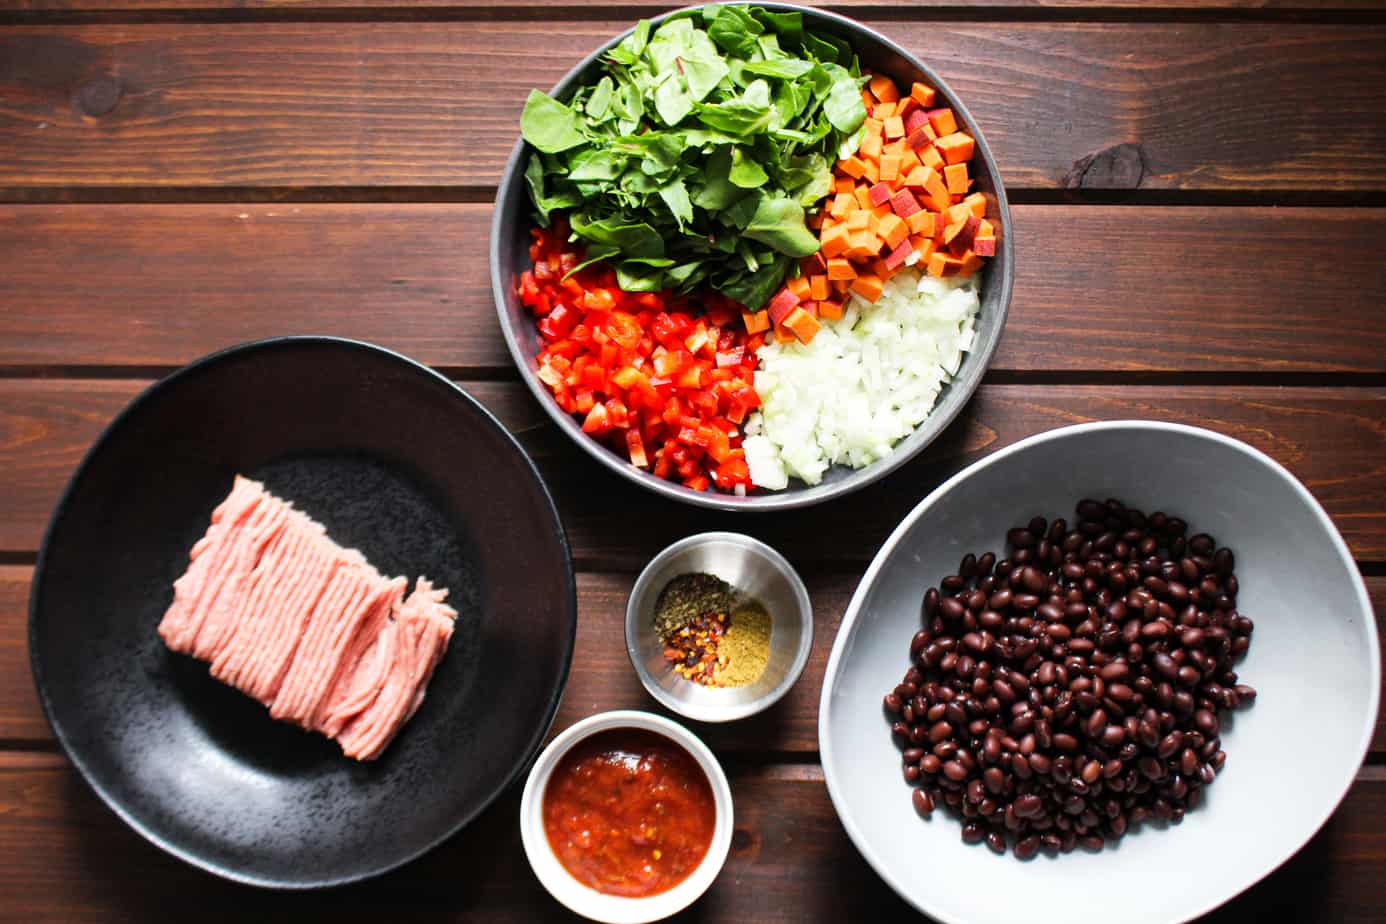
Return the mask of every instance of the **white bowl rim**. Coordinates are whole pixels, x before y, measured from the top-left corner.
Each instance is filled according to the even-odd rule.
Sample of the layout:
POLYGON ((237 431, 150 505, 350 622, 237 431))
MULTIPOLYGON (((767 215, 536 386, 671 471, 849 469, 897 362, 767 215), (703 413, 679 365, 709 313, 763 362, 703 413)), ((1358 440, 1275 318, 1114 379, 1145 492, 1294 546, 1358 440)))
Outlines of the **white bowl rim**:
POLYGON ((688 536, 671 544, 651 559, 638 576, 627 599, 625 633, 627 655, 645 690, 665 707, 687 718, 708 723, 729 722, 757 714, 769 708, 785 696, 801 677, 813 649, 814 621, 811 599, 801 577, 787 559, 773 547, 748 535, 730 531, 711 531, 688 536), (636 648, 632 631, 640 615, 634 611, 636 590, 649 574, 671 558, 689 548, 716 541, 722 541, 745 546, 762 555, 787 578, 793 590, 803 628, 795 656, 784 676, 774 688, 755 700, 735 705, 694 704, 681 701, 659 686, 643 665, 643 658, 636 648))
POLYGON ((733 801, 730 786, 719 762, 709 747, 688 729, 669 718, 638 710, 613 710, 583 718, 553 739, 543 750, 528 774, 521 801, 519 818, 523 849, 533 872, 550 895, 573 912, 604 924, 644 924, 671 916, 689 906, 704 893, 720 873, 729 851, 734 821, 733 801), (639 729, 662 735, 687 750, 706 775, 714 797, 715 825, 711 843, 701 863, 686 879, 667 891, 650 896, 635 898, 607 895, 578 882, 562 866, 550 847, 542 822, 542 800, 552 771, 564 755, 577 743, 596 733, 616 729, 639 729))
MULTIPOLYGON (((1341 560, 1345 561, 1360 607, 1369 615, 1373 613, 1365 583, 1349 548, 1323 507, 1293 474, 1267 454, 1239 440, 1208 429, 1163 421, 1125 419, 1064 426, 1030 436, 974 462, 939 485, 911 510, 883 543, 855 589, 834 641, 825 671, 819 710, 818 737, 825 782, 836 814, 859 852, 890 887, 914 907, 942 924, 967 924, 961 919, 915 899, 878 856, 846 809, 846 796, 833 776, 832 744, 828 732, 832 707, 831 690, 866 595, 896 547, 915 523, 950 490, 976 473, 1032 447, 1090 432, 1130 430, 1163 431, 1208 440, 1235 450, 1274 471, 1292 487, 1325 528, 1341 560)), ((1359 738, 1358 759, 1340 781, 1331 809, 1281 858, 1265 865, 1256 875, 1224 897, 1204 902, 1185 919, 1191 919, 1216 909, 1259 882, 1301 850, 1332 816, 1352 785, 1374 735, 1380 697, 1381 675, 1380 649, 1375 619, 1364 619, 1368 650, 1370 702, 1359 738)))

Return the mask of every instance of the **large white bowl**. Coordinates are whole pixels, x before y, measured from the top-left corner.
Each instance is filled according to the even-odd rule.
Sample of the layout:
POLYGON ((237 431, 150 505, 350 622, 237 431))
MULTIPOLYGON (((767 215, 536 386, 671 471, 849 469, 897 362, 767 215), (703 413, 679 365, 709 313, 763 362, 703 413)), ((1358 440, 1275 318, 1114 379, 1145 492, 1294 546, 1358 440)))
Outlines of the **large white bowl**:
POLYGON ((1292 856, 1327 820, 1353 781, 1372 736, 1381 686, 1377 634, 1365 587, 1343 540, 1309 491, 1272 459, 1240 442, 1209 431, 1164 423, 1125 421, 1062 428, 1025 440, 962 471, 923 500, 890 536, 872 563, 849 605, 827 666, 819 717, 820 746, 830 797, 852 841, 886 882, 920 910, 943 922, 1089 921, 1164 922, 1190 919, 1233 898, 1292 856), (965 552, 1003 551, 1005 531, 1035 515, 1072 518, 1078 499, 1116 497, 1147 512, 1162 509, 1235 550, 1240 609, 1256 623, 1249 654, 1235 669, 1259 693, 1256 702, 1222 724, 1227 763, 1199 806, 1179 825, 1160 830, 1147 825, 1109 849, 1023 862, 960 842, 958 821, 940 809, 927 821, 916 816, 881 701, 909 667, 908 643, 920 624, 920 602, 924 590, 955 570, 965 552))

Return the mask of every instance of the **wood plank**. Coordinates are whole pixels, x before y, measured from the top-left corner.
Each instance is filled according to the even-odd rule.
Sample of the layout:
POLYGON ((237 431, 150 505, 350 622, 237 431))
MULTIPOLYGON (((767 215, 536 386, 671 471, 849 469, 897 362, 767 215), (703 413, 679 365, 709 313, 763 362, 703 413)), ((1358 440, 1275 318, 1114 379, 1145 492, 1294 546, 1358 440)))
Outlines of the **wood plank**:
MULTIPOLYGON (((434 920, 442 913, 456 920, 502 921, 571 920, 541 889, 523 857, 517 824, 518 794, 508 794, 459 835, 420 860, 372 882, 323 892, 281 893, 247 889, 207 876, 163 854, 118 821, 56 755, 0 755, 0 890, 7 896, 6 911, 16 919, 119 922, 164 919, 298 921, 307 916, 386 914, 391 921, 434 920)), ((731 852, 721 875, 691 913, 701 920, 732 921, 885 920, 903 918, 909 911, 862 860, 834 813, 816 765, 749 766, 733 763, 726 767, 736 800, 737 817, 731 852)), ((1214 915, 1212 921, 1256 920, 1335 921, 1376 919, 1386 895, 1379 869, 1386 855, 1386 779, 1368 767, 1327 825, 1283 868, 1214 915)), ((1178 828, 1161 836, 1178 837, 1178 828)))
MULTIPOLYGON (((158 24, 6 28, 0 42, 0 187, 487 185, 497 182, 527 89, 550 86, 588 51, 629 23, 615 20, 561 22, 322 23, 158 24)), ((994 146, 1008 186, 1033 188, 1348 191, 1386 188, 1386 122, 1377 117, 1386 104, 1386 26, 1246 23, 988 24, 879 22, 886 33, 933 64, 958 90, 994 146)))
MULTIPOLYGON (((1088 420, 1150 418, 1201 425, 1241 439, 1277 458, 1303 480, 1325 506, 1359 559, 1386 560, 1386 388, 1296 388, 983 385, 960 419, 927 450, 890 477, 846 499, 783 514, 741 518, 738 527, 771 543, 802 563, 839 562, 864 563, 912 506, 945 478, 985 454, 1045 429, 1088 420)), ((511 428, 538 464, 557 500, 577 559, 611 570, 637 569, 661 546, 691 532, 727 527, 727 514, 691 508, 656 496, 587 460, 573 447, 519 382, 470 382, 465 387, 511 428)), ((35 550, 51 510, 78 459, 113 414, 148 383, 132 381, 0 380, 0 470, 8 474, 0 489, 0 550, 35 550)))
MULTIPOLYGON (((635 574, 581 572, 578 576, 579 622, 572 670, 554 726, 555 733, 586 716, 607 710, 633 708, 664 712, 643 690, 619 641, 623 637, 625 607, 635 574)), ((828 572, 808 568, 804 574, 814 609, 815 634, 811 657, 800 679, 783 700, 761 715, 734 723, 697 726, 708 742, 722 752, 784 753, 811 754, 817 751, 817 711, 826 663, 841 620, 864 569, 828 572)), ((51 742, 52 735, 38 705, 30 677, 27 643, 27 600, 32 569, 26 566, 0 566, 0 741, 51 742)), ((1378 619, 1383 656, 1386 661, 1386 577, 1371 576, 1366 581, 1378 619)), ((1372 750, 1386 752, 1386 715, 1379 715, 1372 750)))
MULTIPOLYGON (((1138 10, 1215 12, 1219 11, 1304 10, 1319 12, 1382 9, 1383 0, 1334 0, 1330 5, 1309 0, 1161 0, 1156 5, 1142 0, 956 0, 930 0, 925 5, 902 0, 835 0, 828 4, 808 2, 803 5, 850 11, 856 8, 878 9, 895 6, 913 11, 981 7, 989 15, 1045 9, 1064 9, 1080 15, 1086 10, 1130 9, 1138 10)), ((304 13, 326 10, 336 13, 344 10, 361 11, 363 15, 382 14, 382 18, 401 15, 402 10, 534 9, 527 0, 397 0, 388 4, 381 0, 120 0, 121 11, 266 11, 304 13)), ((27 11, 109 11, 110 5, 99 0, 0 0, 0 10, 27 11)), ((619 5, 624 8, 648 8, 650 16, 676 6, 664 0, 624 0, 619 5)), ((568 0, 563 9, 609 10, 613 4, 607 0, 568 0)))
MULTIPOLYGON (((175 366, 236 341, 291 332, 328 332, 382 343, 435 366, 509 368, 511 361, 492 313, 488 260, 490 204, 229 204, 0 206, 0 300, 0 364, 33 365, 121 364, 175 366)), ((1386 209, 1228 208, 1027 205, 1013 209, 1018 278, 1007 330, 992 367, 1000 370, 1386 373, 1386 326, 1378 322, 1386 293, 1374 242, 1386 238, 1386 209), (1169 268, 1152 287, 1151 267, 1169 268)))

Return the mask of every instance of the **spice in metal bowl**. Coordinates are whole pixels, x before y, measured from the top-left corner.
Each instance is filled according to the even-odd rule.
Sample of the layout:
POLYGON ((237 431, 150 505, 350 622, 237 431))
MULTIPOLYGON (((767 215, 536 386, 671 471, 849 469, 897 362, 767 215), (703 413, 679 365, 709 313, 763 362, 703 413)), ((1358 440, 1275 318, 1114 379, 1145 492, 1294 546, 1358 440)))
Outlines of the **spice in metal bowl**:
POLYGON ((714 687, 738 687, 754 682, 764 671, 768 658, 772 619, 760 601, 739 596, 729 584, 707 573, 692 573, 674 578, 662 591, 656 603, 654 625, 664 644, 664 657, 674 665, 674 671, 692 682, 714 687))

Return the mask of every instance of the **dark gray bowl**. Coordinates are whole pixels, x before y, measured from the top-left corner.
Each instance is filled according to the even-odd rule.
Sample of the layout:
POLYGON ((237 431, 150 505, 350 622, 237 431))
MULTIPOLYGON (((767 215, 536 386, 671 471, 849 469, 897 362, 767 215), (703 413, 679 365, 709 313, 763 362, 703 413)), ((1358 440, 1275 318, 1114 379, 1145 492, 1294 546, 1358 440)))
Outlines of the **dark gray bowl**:
MULTIPOLYGON (((997 346, 1010 304, 1014 266, 1011 220, 999 170, 980 128, 955 93, 933 70, 891 40, 868 28, 835 13, 784 3, 767 2, 753 4, 768 9, 801 11, 806 28, 839 36, 851 43, 864 67, 904 82, 921 80, 933 86, 976 141, 976 188, 989 198, 989 215, 999 217, 999 251, 983 271, 981 304, 974 349, 966 355, 956 378, 942 392, 930 417, 883 459, 857 470, 835 465, 818 485, 808 486, 794 480, 788 489, 740 497, 712 492, 697 492, 638 469, 581 431, 579 422, 561 410, 537 375, 538 338, 533 319, 516 297, 515 279, 528 265, 528 230, 532 225, 532 207, 522 174, 531 150, 522 139, 517 142, 505 167, 493 215, 490 257, 492 284, 501 326, 510 350, 530 390, 560 428, 599 463, 646 488, 679 501, 715 509, 765 511, 804 507, 847 494, 878 480, 916 455, 953 421, 978 386, 997 346)), ((617 35, 582 61, 550 92, 555 98, 564 99, 599 72, 598 58, 633 30, 617 35)), ((651 19, 656 24, 679 10, 651 19)))

